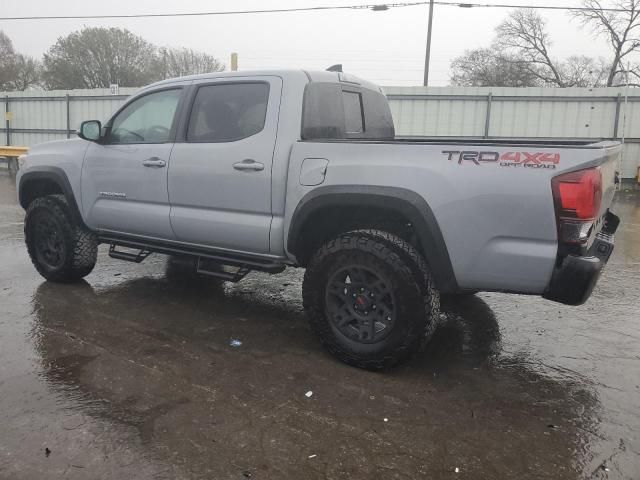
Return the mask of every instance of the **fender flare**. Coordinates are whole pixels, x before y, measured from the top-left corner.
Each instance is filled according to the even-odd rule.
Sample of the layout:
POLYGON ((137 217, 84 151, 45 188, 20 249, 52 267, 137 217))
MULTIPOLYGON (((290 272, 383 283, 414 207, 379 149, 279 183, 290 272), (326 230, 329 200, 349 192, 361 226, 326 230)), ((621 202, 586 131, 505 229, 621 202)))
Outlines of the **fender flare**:
POLYGON ((426 200, 413 191, 396 187, 352 185, 340 185, 319 187, 306 194, 299 202, 292 216, 287 237, 287 250, 295 255, 299 247, 298 242, 306 221, 312 214, 320 209, 331 206, 347 207, 352 206, 379 207, 399 212, 411 222, 417 235, 425 257, 437 287, 442 293, 453 293, 459 290, 448 251, 438 223, 426 200))
POLYGON ((20 178, 18 187, 19 197, 19 202, 23 209, 28 209, 27 198, 25 188, 29 182, 40 180, 48 180, 53 182, 60 187, 66 199, 72 214, 74 221, 78 222, 81 226, 88 229, 83 219, 81 214, 68 178, 64 170, 58 167, 48 166, 37 166, 38 170, 24 173, 20 178))

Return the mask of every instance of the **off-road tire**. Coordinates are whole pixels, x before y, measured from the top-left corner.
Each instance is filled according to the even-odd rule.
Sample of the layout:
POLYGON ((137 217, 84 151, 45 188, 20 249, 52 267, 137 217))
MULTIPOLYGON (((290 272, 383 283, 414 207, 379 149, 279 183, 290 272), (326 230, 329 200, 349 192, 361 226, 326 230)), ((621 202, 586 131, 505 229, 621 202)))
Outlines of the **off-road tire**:
POLYGON ((98 238, 94 233, 75 222, 66 198, 62 195, 50 195, 37 198, 27 207, 24 227, 25 241, 32 262, 39 273, 47 280, 60 283, 70 283, 79 281, 93 270, 97 259, 98 238), (63 259, 60 265, 54 268, 40 261, 36 251, 34 226, 44 215, 54 222, 61 235, 63 247, 63 259))
POLYGON ((357 230, 342 234, 326 243, 312 256, 305 273, 303 284, 303 303, 313 329, 329 352, 347 364, 370 370, 380 370, 395 366, 411 357, 431 338, 439 322, 439 293, 434 287, 426 262, 416 248, 395 235, 380 230, 357 230), (361 265, 366 268, 378 271, 389 279, 397 299, 397 314, 396 321, 388 335, 377 343, 361 344, 353 341, 332 328, 331 321, 325 311, 325 297, 327 285, 334 272, 348 263, 361 265))

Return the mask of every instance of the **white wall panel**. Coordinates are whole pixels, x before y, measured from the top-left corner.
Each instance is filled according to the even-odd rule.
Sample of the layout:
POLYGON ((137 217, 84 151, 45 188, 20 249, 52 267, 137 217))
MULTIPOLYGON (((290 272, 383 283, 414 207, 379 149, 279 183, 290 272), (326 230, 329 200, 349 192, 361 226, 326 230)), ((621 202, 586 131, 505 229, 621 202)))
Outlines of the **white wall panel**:
MULTIPOLYGON (((614 138, 618 95, 620 99, 618 138, 625 136, 629 143, 625 147, 622 172, 625 178, 634 177, 640 162, 640 89, 608 88, 589 89, 585 88, 554 89, 550 88, 426 87, 386 87, 398 135, 483 137, 485 133, 489 94, 492 95, 488 129, 489 137, 573 138, 598 140, 614 138)), ((69 127, 76 131, 81 121, 89 119, 106 120, 124 101, 123 97, 102 98, 109 95, 109 89, 89 90, 8 92, 0 93, 0 107, 4 111, 3 99, 10 96, 9 108, 13 115, 11 129, 62 130, 58 132, 11 132, 11 144, 28 146, 45 141, 66 138, 67 116, 67 95, 69 95, 69 127)), ((0 144, 6 143, 5 123, 0 121, 0 144)), ((136 92, 136 88, 120 88, 120 95, 129 95, 136 92)))
POLYGON ((398 135, 484 137, 487 118, 487 110, 490 102, 488 137, 500 138, 509 137, 610 140, 615 137, 616 112, 618 116, 617 140, 622 138, 623 132, 627 142, 623 156, 622 174, 624 178, 635 177, 640 162, 640 89, 608 88, 571 88, 565 89, 549 88, 386 87, 398 135))

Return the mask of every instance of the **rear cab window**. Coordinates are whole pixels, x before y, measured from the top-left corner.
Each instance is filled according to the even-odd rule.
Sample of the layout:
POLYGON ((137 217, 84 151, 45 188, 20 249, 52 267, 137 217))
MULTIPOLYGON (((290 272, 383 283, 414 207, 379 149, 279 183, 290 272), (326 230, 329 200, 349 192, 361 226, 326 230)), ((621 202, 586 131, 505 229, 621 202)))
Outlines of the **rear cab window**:
POLYGON ((387 100, 384 94, 380 91, 345 82, 311 82, 306 85, 304 94, 301 136, 303 140, 343 139, 348 140, 391 140, 395 138, 395 130, 391 113, 387 100))
POLYGON ((362 98, 361 93, 349 91, 343 91, 343 98, 345 121, 345 132, 348 134, 364 133, 364 116, 362 104, 362 98))

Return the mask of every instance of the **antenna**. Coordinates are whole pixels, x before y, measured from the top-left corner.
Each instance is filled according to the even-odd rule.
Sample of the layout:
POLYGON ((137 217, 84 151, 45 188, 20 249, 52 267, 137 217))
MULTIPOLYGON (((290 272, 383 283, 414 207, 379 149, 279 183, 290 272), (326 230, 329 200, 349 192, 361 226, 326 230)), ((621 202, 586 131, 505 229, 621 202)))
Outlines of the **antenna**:
POLYGON ((342 65, 343 64, 335 64, 326 69, 326 71, 335 72, 343 72, 342 65))

